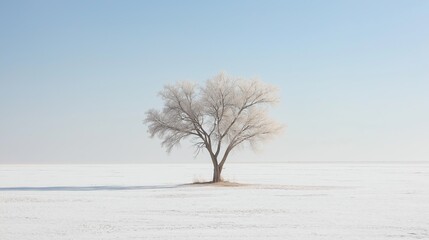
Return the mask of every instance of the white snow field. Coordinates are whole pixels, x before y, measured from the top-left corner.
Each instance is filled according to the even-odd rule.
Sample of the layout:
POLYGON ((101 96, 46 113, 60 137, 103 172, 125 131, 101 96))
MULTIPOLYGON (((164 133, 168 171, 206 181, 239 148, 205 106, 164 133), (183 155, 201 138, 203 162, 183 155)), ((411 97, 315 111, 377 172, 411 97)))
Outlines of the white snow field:
POLYGON ((0 165, 0 240, 125 239, 328 239, 369 239, 373 240, 388 239, 429 239, 429 163, 322 163, 254 164, 227 164, 224 175, 228 180, 248 184, 239 186, 182 185, 197 180, 210 180, 212 167, 208 164, 151 164, 129 165, 0 165))

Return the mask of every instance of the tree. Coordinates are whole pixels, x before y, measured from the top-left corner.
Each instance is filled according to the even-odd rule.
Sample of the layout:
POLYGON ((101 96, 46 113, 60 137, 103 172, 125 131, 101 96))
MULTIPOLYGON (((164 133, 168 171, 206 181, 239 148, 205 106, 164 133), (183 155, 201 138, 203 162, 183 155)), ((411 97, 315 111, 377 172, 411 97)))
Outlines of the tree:
POLYGON ((144 121, 152 138, 156 136, 163 140, 162 145, 169 152, 184 139, 189 138, 196 148, 198 154, 203 148, 209 153, 214 169, 212 182, 221 182, 221 173, 226 160, 233 149, 247 144, 253 147, 262 141, 270 138, 281 131, 282 126, 269 118, 267 112, 268 107, 278 102, 277 89, 256 79, 252 80, 247 80, 240 78, 235 78, 222 73, 205 82, 205 85, 200 87, 196 84, 189 82, 179 82, 173 85, 166 85, 159 94, 164 102, 164 107, 161 111, 153 109, 146 112, 146 117, 144 121))

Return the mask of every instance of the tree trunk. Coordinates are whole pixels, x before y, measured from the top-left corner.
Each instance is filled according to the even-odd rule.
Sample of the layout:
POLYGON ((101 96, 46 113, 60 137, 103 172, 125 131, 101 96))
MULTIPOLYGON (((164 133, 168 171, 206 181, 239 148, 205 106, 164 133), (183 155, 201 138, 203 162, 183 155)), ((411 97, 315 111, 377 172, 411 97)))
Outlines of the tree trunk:
POLYGON ((214 166, 213 178, 212 182, 215 183, 222 181, 221 176, 221 172, 222 168, 221 170, 220 166, 214 166))

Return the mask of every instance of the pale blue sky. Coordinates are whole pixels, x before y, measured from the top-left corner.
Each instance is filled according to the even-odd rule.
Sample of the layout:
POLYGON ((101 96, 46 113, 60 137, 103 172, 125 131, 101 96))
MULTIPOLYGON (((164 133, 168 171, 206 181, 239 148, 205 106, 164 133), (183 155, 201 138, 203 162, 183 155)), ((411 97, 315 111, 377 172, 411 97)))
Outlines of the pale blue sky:
POLYGON ((2 0, 0 6, 0 163, 121 163, 209 161, 202 155, 196 159, 187 145, 169 155, 160 148, 158 140, 149 139, 142 121, 148 108, 162 106, 156 94, 164 84, 180 80, 203 81, 221 71, 237 76, 250 77, 256 76, 279 87, 281 91, 282 103, 272 112, 276 118, 287 125, 284 135, 268 143, 257 154, 246 151, 232 156, 231 161, 429 161, 429 1, 414 0, 390 1, 11 1, 2 0))

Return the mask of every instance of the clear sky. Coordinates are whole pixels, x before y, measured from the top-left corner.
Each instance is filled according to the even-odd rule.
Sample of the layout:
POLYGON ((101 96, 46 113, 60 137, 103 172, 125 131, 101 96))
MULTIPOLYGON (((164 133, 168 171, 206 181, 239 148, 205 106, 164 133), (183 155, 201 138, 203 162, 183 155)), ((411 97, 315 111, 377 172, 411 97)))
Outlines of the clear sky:
POLYGON ((162 104, 156 93, 166 84, 180 80, 204 81, 221 71, 237 76, 250 77, 257 76, 281 89, 281 104, 274 109, 273 116, 288 126, 285 133, 280 137, 268 143, 256 153, 245 151, 233 155, 230 161, 429 161, 429 1, 416 0, 354 1, 38 1, 1 0, 0 5, 0 163, 124 163, 209 161, 204 154, 194 159, 192 150, 186 144, 168 156, 159 145, 159 140, 150 139, 142 122, 145 112, 151 107, 160 108, 162 104))

